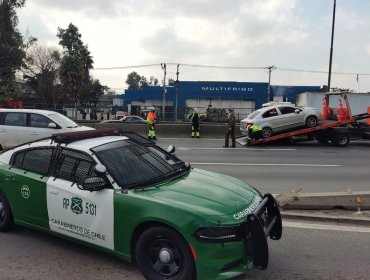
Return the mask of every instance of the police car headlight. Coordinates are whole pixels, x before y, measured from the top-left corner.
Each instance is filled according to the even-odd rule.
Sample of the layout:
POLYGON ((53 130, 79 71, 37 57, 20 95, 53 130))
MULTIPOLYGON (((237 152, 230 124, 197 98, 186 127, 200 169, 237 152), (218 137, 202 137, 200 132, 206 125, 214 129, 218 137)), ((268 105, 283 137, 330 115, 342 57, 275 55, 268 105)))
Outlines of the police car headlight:
POLYGON ((201 227, 196 230, 194 235, 197 240, 199 241, 206 242, 221 243, 239 241, 242 239, 242 231, 240 226, 221 226, 217 227, 201 227))

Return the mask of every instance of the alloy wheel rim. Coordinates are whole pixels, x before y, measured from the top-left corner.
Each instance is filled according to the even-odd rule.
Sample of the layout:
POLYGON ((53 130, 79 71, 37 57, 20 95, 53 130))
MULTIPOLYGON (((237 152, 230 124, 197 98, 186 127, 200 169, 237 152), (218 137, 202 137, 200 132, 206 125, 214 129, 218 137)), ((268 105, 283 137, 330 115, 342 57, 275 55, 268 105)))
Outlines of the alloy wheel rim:
POLYGON ((179 273, 181 269, 183 260, 181 255, 178 250, 177 246, 168 240, 162 239, 158 239, 160 240, 156 240, 151 244, 149 253, 152 267, 155 271, 165 277, 171 277, 179 273))

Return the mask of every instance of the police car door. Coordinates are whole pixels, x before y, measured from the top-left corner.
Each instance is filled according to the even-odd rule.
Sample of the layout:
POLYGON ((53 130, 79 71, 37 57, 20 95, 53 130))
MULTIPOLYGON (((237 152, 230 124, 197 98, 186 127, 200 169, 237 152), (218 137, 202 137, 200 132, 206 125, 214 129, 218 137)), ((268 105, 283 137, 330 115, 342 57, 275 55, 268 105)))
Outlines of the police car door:
POLYGON ((90 155, 79 151, 68 149, 63 149, 58 156, 55 165, 55 177, 51 177, 47 183, 47 204, 50 229, 55 232, 93 244, 113 250, 114 248, 113 223, 114 217, 113 194, 113 189, 105 189, 98 191, 91 191, 82 190, 77 186, 87 177, 96 176, 93 171, 96 163, 90 155))

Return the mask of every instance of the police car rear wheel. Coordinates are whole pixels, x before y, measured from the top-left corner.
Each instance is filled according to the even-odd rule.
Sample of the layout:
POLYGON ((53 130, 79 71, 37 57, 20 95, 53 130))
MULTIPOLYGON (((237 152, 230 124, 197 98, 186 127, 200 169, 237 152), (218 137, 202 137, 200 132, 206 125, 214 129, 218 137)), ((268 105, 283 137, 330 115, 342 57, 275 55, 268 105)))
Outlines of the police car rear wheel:
POLYGON ((147 279, 159 280, 160 279, 185 280, 192 279, 195 271, 193 259, 189 246, 183 238, 175 231, 165 227, 153 227, 144 232, 139 239, 136 248, 136 262, 139 268, 147 279))
POLYGON ((10 229, 13 225, 13 216, 8 202, 4 194, 0 191, 0 232, 6 231, 10 229))

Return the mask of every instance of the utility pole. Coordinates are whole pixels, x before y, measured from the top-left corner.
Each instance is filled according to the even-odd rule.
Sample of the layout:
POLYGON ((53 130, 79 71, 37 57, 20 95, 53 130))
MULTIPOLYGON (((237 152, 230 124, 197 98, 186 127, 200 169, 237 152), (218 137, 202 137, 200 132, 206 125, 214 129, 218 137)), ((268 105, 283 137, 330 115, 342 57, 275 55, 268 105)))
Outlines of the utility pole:
POLYGON ((165 106, 166 90, 166 65, 165 63, 161 63, 162 70, 164 71, 163 86, 163 97, 162 106, 162 110, 163 122, 165 119, 165 106))
POLYGON ((330 56, 329 65, 328 83, 328 92, 330 91, 331 83, 331 76, 332 64, 333 48, 334 32, 335 20, 336 4, 336 0, 334 0, 333 9, 332 29, 331 40, 330 56))
POLYGON ((177 64, 176 79, 176 93, 175 110, 175 122, 177 122, 178 114, 178 101, 179 85, 179 78, 178 80, 179 74, 179 64, 177 64))
POLYGON ((271 94, 271 88, 270 84, 271 80, 271 74, 272 70, 274 70, 277 68, 274 65, 272 66, 267 67, 267 68, 269 71, 268 89, 268 98, 267 102, 272 101, 271 94))

